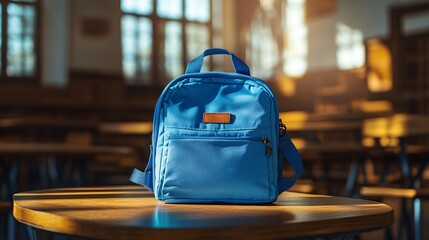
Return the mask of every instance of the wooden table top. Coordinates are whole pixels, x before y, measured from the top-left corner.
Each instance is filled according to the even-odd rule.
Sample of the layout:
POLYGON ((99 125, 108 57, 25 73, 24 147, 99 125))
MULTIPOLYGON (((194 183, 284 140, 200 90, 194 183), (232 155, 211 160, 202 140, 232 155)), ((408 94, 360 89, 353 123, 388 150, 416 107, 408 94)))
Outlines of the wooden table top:
POLYGON ((364 120, 373 118, 378 117, 385 117, 393 115, 389 112, 369 113, 346 113, 326 114, 316 113, 294 112, 282 112, 278 115, 283 121, 286 125, 289 131, 331 131, 354 130, 360 130, 362 126, 364 120))
POLYGON ((49 231, 90 238, 103 239, 231 239, 251 238, 256 239, 267 239, 307 237, 367 231, 387 227, 393 223, 393 210, 388 206, 384 204, 366 200, 289 192, 283 193, 275 203, 266 205, 182 204, 165 204, 154 199, 153 194, 138 186, 118 186, 112 187, 74 188, 54 189, 14 194, 14 208, 13 213, 16 219, 31 226, 49 231))
POLYGON ((389 111, 375 112, 363 112, 341 113, 342 112, 336 113, 310 113, 303 111, 288 111, 286 112, 280 112, 278 116, 284 120, 282 121, 341 121, 350 121, 363 120, 371 118, 391 116, 393 113, 389 111))
POLYGON ((0 155, 24 156, 47 155, 68 155, 66 156, 74 155, 89 155, 104 154, 125 155, 134 154, 134 150, 129 147, 107 146, 81 145, 76 145, 60 143, 0 143, 0 155))
POLYGON ((99 132, 103 133, 112 134, 133 135, 144 135, 151 134, 152 132, 152 122, 113 122, 109 123, 107 122, 105 123, 101 123, 98 127, 99 132))
POLYGON ((398 138, 402 137, 429 136, 429 116, 418 115, 400 114, 396 114, 389 117, 384 117, 369 119, 365 120, 363 126, 363 134, 364 136, 377 138, 386 137, 398 138))
POLYGON ((429 189, 427 188, 420 188, 418 189, 414 188, 410 188, 388 187, 382 187, 370 186, 368 187, 362 187, 360 190, 362 196, 371 197, 389 197, 410 198, 414 198, 418 197, 421 198, 429 198, 429 189))
POLYGON ((293 140, 296 147, 300 153, 304 152, 308 152, 331 153, 366 153, 368 150, 368 148, 363 146, 362 145, 358 143, 348 142, 327 142, 317 143, 301 141, 300 140, 294 141, 294 139, 291 139, 293 140))
POLYGON ((305 121, 289 122, 285 121, 286 126, 288 132, 295 131, 336 131, 351 130, 351 131, 355 130, 359 131, 362 127, 362 121, 353 120, 351 121, 340 121, 336 122, 328 121, 305 121))

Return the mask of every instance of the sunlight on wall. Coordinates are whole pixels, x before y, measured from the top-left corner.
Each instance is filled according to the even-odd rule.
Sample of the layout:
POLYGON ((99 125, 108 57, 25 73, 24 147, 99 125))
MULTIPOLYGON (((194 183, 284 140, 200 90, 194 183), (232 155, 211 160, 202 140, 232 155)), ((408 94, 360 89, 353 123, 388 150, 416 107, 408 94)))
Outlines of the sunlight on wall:
POLYGON ((296 82, 295 84, 296 79, 294 79, 283 74, 278 74, 275 79, 278 85, 278 88, 283 96, 293 96, 296 92, 296 82))
POLYGON ((388 47, 381 41, 377 39, 372 39, 367 42, 367 65, 368 69, 367 76, 367 81, 368 87, 371 92, 377 92, 388 91, 392 89, 393 85, 391 63, 392 65, 391 54, 388 47))
POLYGON ((363 66, 365 61, 365 50, 363 40, 363 33, 359 30, 353 29, 340 21, 336 26, 337 32, 336 36, 337 52, 337 64, 338 68, 343 70, 350 69, 358 68, 363 66))
POLYGON ((285 40, 283 54, 284 63, 283 66, 283 70, 288 76, 293 77, 299 77, 305 74, 307 70, 307 55, 308 51, 307 36, 307 27, 305 21, 305 8, 306 0, 287 0, 284 9, 284 34, 286 35, 285 40))

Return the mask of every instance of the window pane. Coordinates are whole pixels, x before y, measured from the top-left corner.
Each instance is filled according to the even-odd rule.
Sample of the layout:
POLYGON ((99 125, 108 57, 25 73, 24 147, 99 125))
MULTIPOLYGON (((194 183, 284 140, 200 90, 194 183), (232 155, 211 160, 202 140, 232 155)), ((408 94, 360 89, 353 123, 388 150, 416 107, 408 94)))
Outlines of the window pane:
MULTIPOLYGON (((23 59, 24 61, 23 70, 22 68, 23 74, 21 75, 30 76, 33 74, 33 70, 35 65, 35 55, 33 54, 26 54, 25 58, 23 59)), ((24 38, 23 43, 23 51, 26 53, 32 52, 34 48, 34 45, 33 38, 29 36, 28 36, 24 38)))
POLYGON ((151 67, 152 45, 152 24, 151 20, 145 17, 137 17, 125 15, 122 19, 122 40, 123 62, 123 73, 128 83, 135 84, 149 84, 151 81, 151 67))
POLYGON ((121 8, 123 12, 127 13, 131 13, 147 15, 152 13, 153 9, 153 0, 121 0, 121 8))
POLYGON ((10 3, 7 8, 8 16, 8 36, 7 59, 8 59, 6 71, 8 76, 29 76, 34 75, 35 69, 35 50, 34 41, 35 11, 34 6, 26 5, 21 5, 13 3, 10 3))
POLYGON ((188 61, 196 57, 209 47, 209 31, 207 26, 205 25, 193 24, 187 24, 186 28, 187 44, 187 55, 188 61))
POLYGON ((176 19, 180 19, 182 16, 183 8, 182 0, 158 0, 157 9, 157 15, 160 17, 165 18, 176 19))
POLYGON ((209 7, 210 1, 208 0, 186 0, 186 5, 185 13, 186 19, 191 21, 208 22, 210 17, 210 5, 209 7))
POLYGON ((180 22, 170 21, 165 24, 165 36, 164 57, 165 59, 164 64, 165 70, 167 74, 167 78, 171 79, 178 76, 178 75, 183 74, 182 57, 183 52, 182 51, 182 28, 180 22))
POLYGON ((132 82, 135 78, 137 74, 136 61, 133 55, 123 55, 123 72, 127 82, 132 82))
POLYGON ((137 50, 136 43, 136 38, 137 32, 136 34, 137 28, 137 17, 131 16, 124 16, 121 23, 122 25, 122 45, 123 53, 127 55, 130 54, 135 54, 137 50))
POLYGON ((284 10, 285 15, 283 24, 287 35, 286 40, 287 44, 283 50, 283 70, 287 76, 292 77, 300 77, 306 73, 307 69, 307 54, 308 50, 307 37, 307 25, 305 21, 305 10, 306 4, 305 0, 287 0, 284 10))
POLYGON ((252 74, 257 77, 265 79, 269 79, 275 73, 279 60, 279 47, 272 29, 271 30, 270 22, 265 20, 262 10, 257 10, 250 26, 250 30, 246 37, 247 44, 246 55, 246 60, 250 65, 252 70, 252 74))
POLYGON ((365 59, 365 50, 363 42, 363 35, 361 31, 356 29, 353 29, 343 23, 339 22, 337 25, 336 43, 337 45, 337 66, 341 69, 350 69, 357 68, 363 66, 365 59))
POLYGON ((142 74, 141 79, 145 81, 140 83, 150 83, 151 79, 150 80, 151 74, 151 68, 152 46, 152 24, 150 20, 146 18, 141 18, 139 24, 139 40, 138 38, 139 48, 138 56, 139 62, 139 66, 142 74))

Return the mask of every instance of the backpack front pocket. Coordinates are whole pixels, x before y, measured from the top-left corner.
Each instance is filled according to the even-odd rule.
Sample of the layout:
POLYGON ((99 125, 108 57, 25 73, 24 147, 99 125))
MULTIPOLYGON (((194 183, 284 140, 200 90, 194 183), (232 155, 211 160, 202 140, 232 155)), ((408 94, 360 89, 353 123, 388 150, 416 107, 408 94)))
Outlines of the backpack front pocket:
POLYGON ((271 148, 267 138, 251 137, 189 137, 180 136, 169 139, 169 150, 167 155, 163 189, 163 194, 165 202, 178 202, 186 200, 195 199, 195 202, 237 201, 238 202, 269 202, 270 190, 269 186, 270 178, 268 169, 271 152, 271 148))

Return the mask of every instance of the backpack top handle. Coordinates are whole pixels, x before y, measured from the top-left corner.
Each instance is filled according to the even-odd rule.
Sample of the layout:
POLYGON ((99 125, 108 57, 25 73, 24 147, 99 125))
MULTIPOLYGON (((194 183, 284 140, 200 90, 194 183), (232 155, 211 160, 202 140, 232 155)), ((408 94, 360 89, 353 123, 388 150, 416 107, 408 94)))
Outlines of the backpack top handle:
POLYGON ((225 49, 219 48, 211 48, 206 50, 200 55, 191 61, 188 65, 185 73, 187 74, 192 73, 200 73, 203 62, 204 57, 211 55, 216 55, 223 54, 230 55, 233 67, 234 67, 235 72, 240 74, 249 75, 250 77, 250 72, 249 68, 246 63, 237 57, 236 55, 229 51, 225 49))

